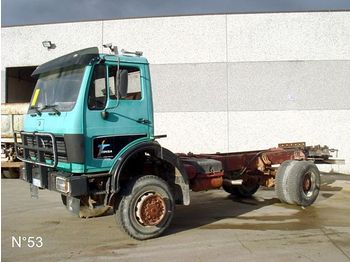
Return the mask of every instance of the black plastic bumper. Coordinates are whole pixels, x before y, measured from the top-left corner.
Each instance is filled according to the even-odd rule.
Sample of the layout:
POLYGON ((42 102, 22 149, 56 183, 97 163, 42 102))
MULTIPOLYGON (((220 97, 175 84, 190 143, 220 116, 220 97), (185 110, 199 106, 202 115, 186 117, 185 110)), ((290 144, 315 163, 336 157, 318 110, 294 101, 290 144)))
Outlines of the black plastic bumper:
POLYGON ((79 196, 88 195, 88 180, 86 176, 82 175, 74 175, 70 173, 54 171, 49 168, 34 165, 29 163, 25 163, 23 171, 21 177, 23 180, 40 188, 44 188, 50 190, 58 192, 61 194, 74 197, 79 196), (64 192, 57 188, 57 178, 64 180, 69 184, 69 192, 64 192))

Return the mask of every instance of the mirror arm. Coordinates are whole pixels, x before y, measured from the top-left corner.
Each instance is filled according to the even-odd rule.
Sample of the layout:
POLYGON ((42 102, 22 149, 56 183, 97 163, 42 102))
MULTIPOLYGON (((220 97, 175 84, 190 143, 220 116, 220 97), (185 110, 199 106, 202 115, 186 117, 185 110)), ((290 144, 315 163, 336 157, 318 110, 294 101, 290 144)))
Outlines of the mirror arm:
POLYGON ((103 119, 107 119, 109 114, 109 112, 105 110, 109 109, 107 108, 106 108, 101 112, 101 116, 103 119))
POLYGON ((119 93, 120 77, 120 58, 118 54, 117 59, 117 70, 116 74, 115 87, 115 91, 117 98, 118 102, 119 100, 119 93))
POLYGON ((108 91, 107 89, 108 99, 107 104, 105 108, 101 113, 102 118, 104 119, 108 118, 108 110, 113 109, 118 107, 120 102, 121 97, 123 97, 127 91, 128 79, 128 77, 127 70, 120 70, 120 58, 121 57, 117 56, 117 70, 114 79, 115 94, 117 98, 116 104, 114 106, 110 106, 110 87, 108 84, 108 91), (122 88, 120 91, 121 85, 122 82, 122 88))
MULTIPOLYGON (((106 108, 101 112, 101 114, 102 118, 104 119, 108 118, 108 112, 107 110, 113 109, 118 107, 119 105, 119 99, 120 101, 119 92, 119 80, 120 62, 120 58, 118 54, 117 56, 117 69, 116 76, 114 79, 114 83, 115 91, 117 98, 117 104, 111 107, 109 107, 109 103, 110 99, 108 96, 108 100, 106 108)), ((108 91, 109 93, 109 90, 108 91)))

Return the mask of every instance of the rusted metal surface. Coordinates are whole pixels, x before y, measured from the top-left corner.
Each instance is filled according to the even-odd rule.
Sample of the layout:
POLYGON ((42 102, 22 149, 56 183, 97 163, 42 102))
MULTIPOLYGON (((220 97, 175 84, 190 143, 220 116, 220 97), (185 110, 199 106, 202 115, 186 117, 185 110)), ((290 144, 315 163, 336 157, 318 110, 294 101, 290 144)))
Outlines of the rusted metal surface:
POLYGON ((152 193, 148 193, 141 196, 137 204, 136 216, 139 222, 144 225, 148 226, 152 226, 156 225, 160 223, 164 217, 166 213, 166 206, 165 202, 162 197, 156 194, 152 193))
POLYGON ((268 176, 264 175, 265 176, 259 176, 259 184, 266 187, 274 187, 275 183, 275 175, 268 176))
POLYGON ((221 170, 217 172, 210 172, 204 173, 199 170, 194 166, 190 164, 186 164, 184 165, 190 181, 190 189, 194 191, 200 191, 219 188, 222 186, 224 173, 223 170, 221 170))
POLYGON ((297 149, 293 149, 287 150, 279 148, 274 148, 266 150, 258 151, 254 151, 239 153, 215 154, 211 154, 195 155, 198 157, 208 158, 217 160, 222 162, 225 172, 230 172, 239 171, 244 169, 249 170, 257 170, 263 172, 266 168, 268 166, 279 164, 286 160, 301 160, 306 159, 305 155, 302 151, 297 149))
POLYGON ((306 147, 306 143, 304 142, 293 142, 289 143, 282 143, 278 144, 278 148, 289 149, 296 149, 294 148, 300 149, 304 149, 306 147))
POLYGON ((222 163, 216 160, 202 157, 198 157, 190 154, 186 155, 182 154, 180 157, 183 163, 190 181, 190 188, 194 191, 200 191, 219 188, 222 186, 224 173, 222 163))
POLYGON ((306 193, 310 190, 311 186, 312 182, 311 184, 311 179, 310 175, 306 175, 304 178, 303 183, 303 189, 304 193, 306 193))
POLYGON ((336 153, 336 157, 337 156, 338 150, 336 149, 331 149, 327 146, 315 145, 317 146, 310 146, 306 147, 307 153, 307 157, 311 159, 327 159, 332 156, 331 153, 336 153))
POLYGON ((242 152, 207 154, 178 154, 179 158, 184 161, 184 165, 190 181, 190 188, 194 191, 201 191, 220 187, 225 179, 226 183, 230 181, 241 180, 243 184, 252 184, 256 183, 268 187, 274 186, 274 179, 276 175, 277 166, 287 160, 313 160, 316 164, 325 163, 344 163, 344 160, 334 160, 328 158, 332 157, 331 152, 336 152, 336 149, 330 149, 326 146, 306 146, 306 142, 281 143, 277 148, 272 148, 265 150, 242 152), (197 159, 198 162, 212 159, 222 163, 222 170, 214 172, 213 171, 199 172, 195 164, 191 163, 188 159, 197 159))
POLYGON ((185 169, 187 173, 189 179, 191 180, 195 178, 197 174, 196 169, 195 167, 189 164, 184 164, 185 169))
POLYGON ((278 148, 287 149, 299 149, 305 152, 306 157, 310 159, 327 159, 330 157, 332 157, 331 153, 335 153, 337 158, 338 150, 336 149, 331 149, 327 146, 326 145, 322 146, 320 145, 310 146, 306 146, 306 142, 294 142, 292 143, 282 143, 278 145, 278 148))
POLYGON ((216 189, 221 187, 223 183, 223 177, 224 173, 222 172, 217 172, 219 173, 207 174, 209 175, 205 177, 203 176, 199 176, 192 180, 190 184, 190 189, 194 191, 202 191, 212 189, 216 189))

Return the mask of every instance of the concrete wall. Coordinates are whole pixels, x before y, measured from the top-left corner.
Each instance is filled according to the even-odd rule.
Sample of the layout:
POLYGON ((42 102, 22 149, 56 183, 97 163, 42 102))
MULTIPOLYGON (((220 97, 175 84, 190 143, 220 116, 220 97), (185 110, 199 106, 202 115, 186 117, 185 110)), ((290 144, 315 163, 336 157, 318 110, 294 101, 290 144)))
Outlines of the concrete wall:
POLYGON ((339 157, 346 159, 348 165, 342 166, 335 165, 324 169, 350 173, 350 44, 350 12, 252 14, 153 18, 74 23, 4 28, 2 30, 2 70, 8 66, 18 66, 38 64, 68 52, 90 46, 102 47, 102 43, 112 42, 129 50, 142 50, 151 64, 156 125, 156 134, 168 134, 168 138, 160 140, 162 144, 177 152, 208 152, 246 150, 272 147, 282 142, 305 141, 309 144, 326 144, 339 149, 339 157), (56 49, 48 51, 41 47, 42 40, 50 40, 57 45, 56 49))

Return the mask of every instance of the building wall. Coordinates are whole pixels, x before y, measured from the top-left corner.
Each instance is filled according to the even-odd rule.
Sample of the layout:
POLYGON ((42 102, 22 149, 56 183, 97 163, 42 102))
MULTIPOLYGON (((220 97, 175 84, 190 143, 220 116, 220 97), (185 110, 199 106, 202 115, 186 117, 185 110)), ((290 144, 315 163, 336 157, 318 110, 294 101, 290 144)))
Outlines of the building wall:
POLYGON ((156 126, 156 133, 169 135, 160 143, 177 152, 209 152, 247 150, 273 147, 282 142, 305 141, 309 144, 326 144, 339 149, 339 156, 348 162, 345 166, 333 165, 322 170, 350 173, 350 44, 350 12, 321 12, 317 13, 292 13, 190 16, 102 21, 2 28, 2 72, 6 66, 34 65, 75 50, 91 46, 102 48, 102 43, 111 42, 129 50, 143 50, 151 65, 156 126), (55 50, 47 51, 41 45, 42 40, 50 40, 58 46, 55 50))

